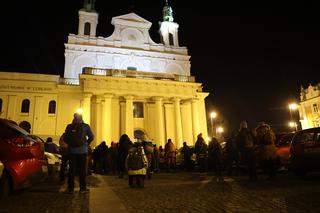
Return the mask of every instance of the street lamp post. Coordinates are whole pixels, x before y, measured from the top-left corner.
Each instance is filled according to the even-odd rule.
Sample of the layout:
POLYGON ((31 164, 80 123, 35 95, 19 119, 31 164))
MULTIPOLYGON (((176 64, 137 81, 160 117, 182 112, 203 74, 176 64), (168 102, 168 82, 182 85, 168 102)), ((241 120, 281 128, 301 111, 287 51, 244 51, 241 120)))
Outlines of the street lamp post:
POLYGON ((211 134, 213 138, 215 135, 216 135, 214 131, 213 120, 214 119, 217 117, 217 113, 215 112, 211 112, 210 116, 211 126, 211 134))
POLYGON ((295 119, 293 119, 292 111, 293 111, 297 110, 298 106, 296 103, 291 103, 287 106, 289 107, 290 117, 291 120, 289 126, 291 127, 295 127, 295 131, 297 131, 297 122, 296 124, 295 119))

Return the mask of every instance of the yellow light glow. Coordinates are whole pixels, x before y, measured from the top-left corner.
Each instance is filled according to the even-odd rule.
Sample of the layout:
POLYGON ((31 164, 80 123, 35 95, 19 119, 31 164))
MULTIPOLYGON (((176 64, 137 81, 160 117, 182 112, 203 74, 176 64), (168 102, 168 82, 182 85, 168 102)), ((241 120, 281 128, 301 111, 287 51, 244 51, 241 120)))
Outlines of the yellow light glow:
POLYGON ((217 130, 218 133, 223 133, 224 132, 224 128, 222 127, 218 127, 217 130))
POLYGON ((294 128, 296 125, 296 123, 291 121, 291 122, 288 123, 289 127, 294 128))
POLYGON ((76 111, 76 113, 81 114, 83 114, 83 109, 82 108, 78 108, 76 111))
POLYGON ((215 112, 211 112, 210 117, 213 119, 217 117, 217 113, 215 112))
POLYGON ((292 110, 297 110, 298 106, 296 103, 290 103, 289 105, 289 109, 292 110))

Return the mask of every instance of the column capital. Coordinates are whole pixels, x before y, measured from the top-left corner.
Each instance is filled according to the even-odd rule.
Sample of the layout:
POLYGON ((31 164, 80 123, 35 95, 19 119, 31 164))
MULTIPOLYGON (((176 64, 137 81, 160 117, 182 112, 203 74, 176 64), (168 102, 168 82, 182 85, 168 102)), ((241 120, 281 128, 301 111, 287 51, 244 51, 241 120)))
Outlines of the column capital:
POLYGON ((210 94, 206 92, 198 92, 197 94, 197 98, 204 99, 210 94))
POLYGON ((177 97, 175 97, 171 99, 172 101, 176 102, 180 102, 181 100, 181 98, 177 97))
POLYGON ((155 97, 152 97, 152 100, 157 101, 162 101, 163 99, 163 97, 159 97, 161 96, 157 97, 159 96, 155 97))
POLYGON ((200 99, 196 98, 192 98, 191 100, 190 98, 191 103, 195 103, 200 99))
POLYGON ((83 93, 83 97, 86 98, 91 98, 93 94, 91 93, 83 93))
POLYGON ((103 96, 104 98, 108 99, 113 97, 114 95, 115 94, 108 93, 104 93, 103 96))
POLYGON ((127 95, 123 96, 125 100, 133 100, 134 96, 132 95, 127 95))

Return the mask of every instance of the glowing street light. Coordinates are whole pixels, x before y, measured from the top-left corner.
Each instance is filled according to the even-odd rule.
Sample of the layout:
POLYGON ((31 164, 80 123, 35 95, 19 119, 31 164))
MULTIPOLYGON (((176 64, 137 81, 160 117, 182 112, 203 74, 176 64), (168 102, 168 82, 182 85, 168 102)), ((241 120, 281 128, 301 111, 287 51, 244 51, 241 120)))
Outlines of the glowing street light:
POLYGON ((217 117, 217 113, 214 111, 210 113, 211 128, 211 130, 212 138, 214 136, 214 132, 213 119, 215 119, 217 117))
POLYGON ((298 108, 298 104, 297 104, 293 102, 289 104, 288 107, 290 112, 290 116, 291 122, 289 122, 289 125, 292 129, 294 126, 295 130, 296 132, 297 130, 297 126, 296 122, 292 121, 294 120, 293 118, 292 111, 296 111, 298 108))
POLYGON ((224 128, 222 127, 218 127, 217 130, 218 133, 220 134, 224 132, 224 128))
POLYGON ((290 128, 295 128, 295 131, 297 131, 297 126, 296 122, 290 121, 288 124, 290 128))
POLYGON ((290 111, 292 111, 297 110, 298 106, 296 103, 290 103, 288 106, 290 111))
POLYGON ((82 108, 78 108, 76 111, 77 114, 81 114, 82 116, 83 112, 83 109, 82 108))

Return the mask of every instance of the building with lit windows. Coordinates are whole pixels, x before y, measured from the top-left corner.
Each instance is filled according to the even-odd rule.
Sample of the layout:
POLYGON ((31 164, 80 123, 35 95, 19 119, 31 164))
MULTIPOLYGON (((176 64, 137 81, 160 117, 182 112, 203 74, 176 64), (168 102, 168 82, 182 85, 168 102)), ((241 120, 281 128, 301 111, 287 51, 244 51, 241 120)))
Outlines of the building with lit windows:
POLYGON ((139 137, 144 134, 158 145, 164 145, 169 137, 179 148, 185 140, 190 144, 194 143, 198 134, 202 133, 205 138, 207 137, 207 126, 205 104, 205 99, 209 94, 202 91, 202 83, 196 83, 194 77, 190 75, 190 59, 187 48, 179 46, 178 33, 178 24, 173 21, 172 8, 166 3, 163 9, 163 18, 159 30, 162 43, 156 43, 150 38, 149 31, 152 23, 134 13, 130 13, 112 18, 111 23, 114 27, 114 33, 108 37, 95 36, 98 23, 98 15, 91 1, 85 1, 84 6, 79 12, 79 25, 77 34, 69 34, 67 43, 65 45, 65 62, 64 77, 52 75, 0 72, 0 117, 14 120, 18 123, 24 122, 30 125, 32 134, 57 138, 63 133, 67 124, 71 122, 74 112, 80 107, 83 111, 83 117, 85 122, 91 125, 95 135, 95 145, 105 139, 108 144, 112 141, 117 141, 122 134, 127 133, 131 139, 139 137))
POLYGON ((314 86, 310 85, 306 88, 301 87, 300 98, 300 104, 299 109, 300 121, 303 129, 315 127, 320 127, 320 83, 318 83, 318 84, 314 86))

